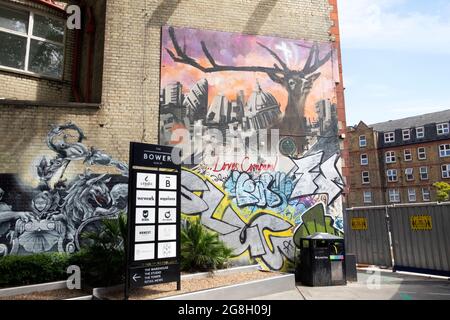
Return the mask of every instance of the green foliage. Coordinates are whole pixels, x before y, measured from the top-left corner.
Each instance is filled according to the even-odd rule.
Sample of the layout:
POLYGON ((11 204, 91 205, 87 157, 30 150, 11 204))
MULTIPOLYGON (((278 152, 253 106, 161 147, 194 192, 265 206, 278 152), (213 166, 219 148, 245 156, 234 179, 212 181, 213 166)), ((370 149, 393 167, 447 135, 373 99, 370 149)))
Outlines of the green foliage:
POLYGON ((300 239, 317 232, 322 232, 331 234, 342 237, 343 235, 341 232, 333 227, 333 221, 331 217, 325 216, 324 206, 322 204, 318 204, 308 210, 302 217, 303 224, 297 229, 294 235, 294 243, 298 244, 300 243, 300 239))
POLYGON ((71 264, 80 266, 83 284, 93 287, 101 287, 117 285, 124 282, 125 254, 124 250, 127 231, 126 222, 127 219, 125 214, 121 214, 118 219, 110 220, 102 220, 102 226, 98 232, 86 232, 82 234, 83 239, 87 240, 90 244, 78 252, 72 255, 70 260, 71 264))
POLYGON ((0 258, 0 287, 7 287, 28 285, 65 280, 68 276, 66 272, 67 268, 70 264, 68 254, 58 253, 40 253, 42 254, 24 255, 12 255, 0 258))
POLYGON ((437 189, 437 200, 440 202, 450 201, 450 184, 445 182, 437 182, 432 185, 437 189))
POLYGON ((200 221, 196 221, 192 222, 187 222, 181 231, 181 269, 185 271, 211 271, 215 269, 219 269, 225 267, 232 254, 232 250, 225 245, 225 243, 219 240, 218 234, 210 232, 202 225, 200 221))

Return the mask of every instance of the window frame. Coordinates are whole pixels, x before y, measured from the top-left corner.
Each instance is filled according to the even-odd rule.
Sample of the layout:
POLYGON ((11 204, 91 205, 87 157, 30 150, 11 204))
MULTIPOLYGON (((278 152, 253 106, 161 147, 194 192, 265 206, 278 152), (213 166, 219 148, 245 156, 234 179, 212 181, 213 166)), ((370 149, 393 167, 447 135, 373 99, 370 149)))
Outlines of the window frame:
POLYGON ((369 163, 369 159, 368 154, 364 153, 365 154, 361 154, 360 157, 360 165, 363 166, 367 166, 369 163), (366 163, 363 163, 363 156, 365 156, 366 163))
POLYGON ((450 126, 448 122, 443 122, 445 123, 440 123, 436 124, 436 131, 438 136, 446 135, 450 133, 450 126), (442 133, 439 133, 440 128, 438 127, 442 126, 441 131, 442 129, 442 133), (446 128, 447 132, 444 132, 443 127, 446 126, 446 128))
POLYGON ((412 181, 416 180, 414 178, 414 168, 406 168, 405 171, 405 180, 408 181, 412 181), (413 177, 410 179, 408 179, 408 175, 409 176, 413 177), (410 169, 411 173, 409 175, 408 172, 410 169))
POLYGON ((386 172, 387 180, 389 183, 398 182, 398 173, 397 169, 387 169, 386 172), (389 175, 389 172, 394 173, 395 171, 395 176, 395 180, 392 180, 389 178, 394 176, 394 175, 389 175))
POLYGON ((413 161, 413 153, 411 149, 404 149, 404 153, 403 151, 404 157, 404 161, 407 162, 413 161), (410 159, 407 159, 406 157, 406 153, 408 150, 410 157, 410 159))
POLYGON ((359 146, 360 148, 367 147, 367 139, 366 135, 360 135, 359 138, 359 146), (364 141, 364 145, 360 142, 364 141), (364 139, 360 139, 363 137, 364 137, 364 139))
POLYGON ((422 200, 425 202, 430 202, 431 200, 431 192, 429 188, 422 188, 422 200), (425 198, 425 194, 427 194, 427 198, 425 198), (424 192, 425 191, 427 192, 424 192))
POLYGON ((419 176, 421 181, 424 181, 429 180, 429 171, 427 166, 423 166, 419 168, 419 176), (422 171, 422 169, 426 169, 426 178, 422 178, 422 174, 425 174, 422 171))
POLYGON ((389 189, 388 192, 389 202, 392 203, 400 203, 401 201, 400 191, 397 189, 389 189), (394 200, 393 198, 392 196, 394 196, 394 200), (398 200, 396 200, 397 198, 398 196, 398 200))
POLYGON ((368 204, 374 203, 373 202, 373 196, 371 191, 363 191, 363 203, 368 204), (371 200, 367 200, 366 194, 367 195, 369 195, 370 199, 371 200))
POLYGON ((362 171, 361 174, 362 184, 370 184, 370 171, 362 171), (364 173, 367 173, 367 182, 364 182, 364 173))
POLYGON ((411 202, 417 202, 417 196, 415 188, 408 188, 408 201, 411 202), (414 197, 414 200, 411 200, 411 195, 415 196, 414 197), (413 193, 410 192, 413 191, 413 193))
POLYGON ((444 164, 442 165, 441 166, 441 175, 443 179, 449 179, 450 177, 450 164, 444 164), (446 170, 444 171, 443 169, 445 166, 446 168, 446 170), (445 171, 446 172, 446 176, 444 176, 444 173, 445 171))
POLYGON ((419 147, 418 146, 417 151, 418 160, 425 160, 427 159, 426 148, 424 147, 419 147), (423 152, 424 156, 422 159, 420 155, 421 154, 420 150, 422 149, 424 150, 423 152))
POLYGON ((450 144, 442 144, 440 145, 439 146, 439 156, 442 158, 446 157, 450 157, 450 144), (444 153, 446 152, 449 154, 445 154, 443 156, 442 152, 441 147, 444 147, 444 149, 444 153), (449 149, 445 148, 447 145, 449 149))
POLYGON ((47 12, 42 11, 34 8, 26 7, 14 4, 5 4, 2 2, 0 6, 15 11, 23 11, 28 13, 28 29, 26 34, 16 31, 1 27, 0 28, 0 32, 17 36, 19 36, 26 39, 26 51, 24 65, 24 69, 19 69, 11 67, 0 65, 0 70, 42 78, 46 79, 63 81, 65 74, 66 52, 67 24, 65 19, 47 12), (34 72, 29 70, 31 43, 32 40, 40 41, 62 47, 62 63, 61 61, 62 68, 60 76, 56 77, 49 75, 34 72), (38 37, 33 35, 34 19, 34 15, 38 15, 49 18, 62 21, 64 25, 64 35, 61 43, 49 39, 38 37))
POLYGON ((395 141, 395 132, 387 132, 385 133, 384 134, 384 142, 387 143, 394 143, 395 141), (392 137, 392 141, 390 141, 391 139, 392 137), (389 137, 389 142, 388 140, 389 137))
POLYGON ((402 137, 403 141, 407 141, 411 140, 411 130, 409 129, 403 129, 402 132, 402 137), (408 138, 405 138, 405 133, 407 133, 408 138))
POLYGON ((422 125, 422 127, 417 127, 416 130, 416 137, 417 139, 421 139, 425 138, 425 129, 422 125), (421 133, 419 136, 419 132, 421 133))
POLYGON ((386 151, 385 154, 385 163, 388 164, 396 163, 396 152, 394 151, 386 151), (391 154, 389 155, 390 161, 388 161, 388 154, 391 154), (392 160, 393 158, 393 162, 392 160))

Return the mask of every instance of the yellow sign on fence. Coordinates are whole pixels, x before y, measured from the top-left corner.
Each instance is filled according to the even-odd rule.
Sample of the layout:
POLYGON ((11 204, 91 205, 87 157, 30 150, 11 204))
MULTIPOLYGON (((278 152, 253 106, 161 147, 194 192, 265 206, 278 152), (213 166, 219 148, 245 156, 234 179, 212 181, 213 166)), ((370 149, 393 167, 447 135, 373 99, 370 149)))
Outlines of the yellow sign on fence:
POLYGON ((432 230, 432 217, 429 215, 416 215, 410 217, 411 229, 414 230, 432 230))
POLYGON ((367 218, 352 218, 351 221, 351 226, 352 230, 367 230, 368 226, 367 218))

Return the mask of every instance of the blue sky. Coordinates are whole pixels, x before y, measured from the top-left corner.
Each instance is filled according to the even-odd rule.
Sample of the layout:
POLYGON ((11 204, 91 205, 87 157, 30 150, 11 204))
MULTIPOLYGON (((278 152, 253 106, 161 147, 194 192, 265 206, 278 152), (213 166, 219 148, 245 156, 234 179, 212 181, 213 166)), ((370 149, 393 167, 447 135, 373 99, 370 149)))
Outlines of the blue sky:
POLYGON ((347 125, 355 125, 361 120, 369 124, 442 110, 450 109, 450 17, 450 0, 338 0, 342 43, 342 57, 346 105, 347 125))

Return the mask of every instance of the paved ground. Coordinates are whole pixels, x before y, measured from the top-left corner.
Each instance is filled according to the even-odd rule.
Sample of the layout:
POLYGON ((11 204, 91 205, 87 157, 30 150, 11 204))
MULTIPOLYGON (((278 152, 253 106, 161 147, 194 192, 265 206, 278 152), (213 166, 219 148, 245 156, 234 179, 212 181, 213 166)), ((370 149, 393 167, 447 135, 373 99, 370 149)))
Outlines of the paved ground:
POLYGON ((375 274, 363 271, 358 271, 358 282, 349 283, 345 286, 321 287, 310 287, 298 285, 297 290, 293 290, 271 295, 259 297, 252 300, 359 300, 450 300, 450 281, 446 279, 439 279, 400 273, 395 273, 383 271, 375 274))

